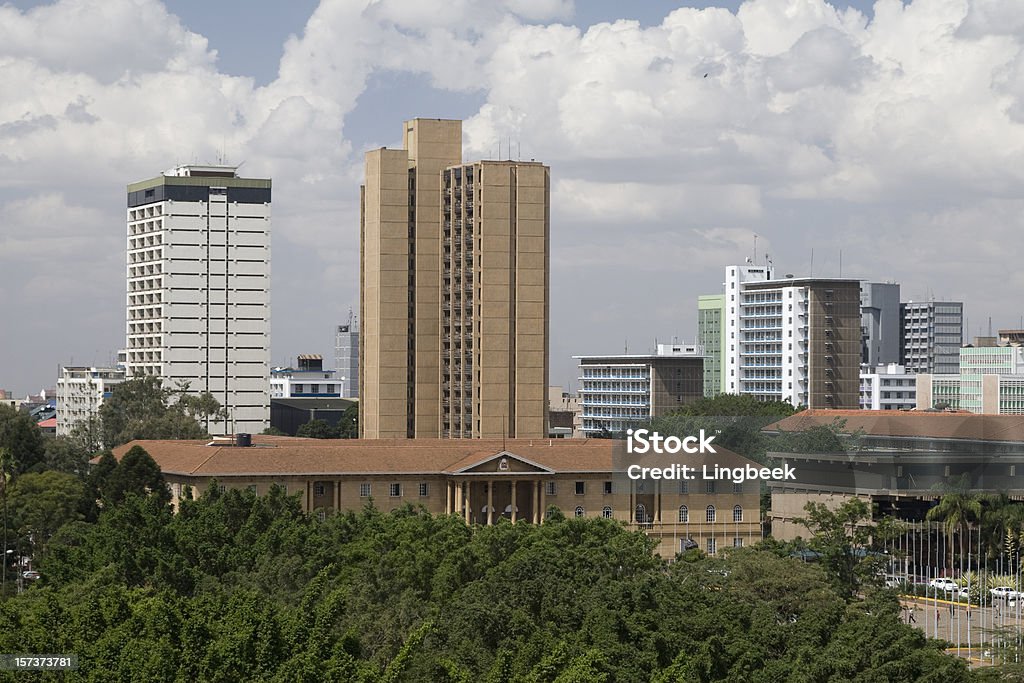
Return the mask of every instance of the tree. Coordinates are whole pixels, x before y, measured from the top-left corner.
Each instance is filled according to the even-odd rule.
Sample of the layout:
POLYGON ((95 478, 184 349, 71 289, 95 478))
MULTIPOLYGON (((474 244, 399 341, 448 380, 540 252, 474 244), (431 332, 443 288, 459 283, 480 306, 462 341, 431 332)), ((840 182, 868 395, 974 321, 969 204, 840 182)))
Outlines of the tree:
POLYGON ((160 468, 144 448, 137 445, 129 449, 118 463, 116 468, 110 472, 104 487, 104 504, 118 504, 128 495, 132 494, 142 497, 153 495, 159 500, 166 503, 170 501, 170 494, 160 468))
POLYGON ((358 420, 359 415, 358 404, 353 404, 346 409, 339 421, 337 426, 338 438, 349 439, 353 439, 358 438, 359 431, 358 420))
POLYGON ((43 550, 54 533, 67 522, 83 518, 80 510, 85 488, 80 479, 72 474, 54 471, 48 471, 41 473, 26 473, 19 477, 11 488, 7 505, 10 518, 9 527, 19 530, 26 538, 30 537, 34 549, 43 550))
MULTIPOLYGON (((926 517, 928 521, 942 522, 948 537, 958 539, 960 548, 960 556, 964 557, 964 532, 968 530, 971 524, 980 521, 982 516, 982 504, 980 498, 971 492, 969 477, 966 473, 958 480, 941 488, 942 493, 936 506, 928 510, 926 517)), ((949 544, 950 558, 950 567, 955 566, 954 555, 954 543, 949 544)))
POLYGON ((34 420, 28 415, 6 404, 0 404, 0 447, 7 450, 9 471, 15 477, 23 472, 41 469, 45 459, 45 444, 44 437, 34 420))
POLYGON ((808 544, 810 548, 820 554, 822 563, 829 571, 841 595, 851 600, 862 585, 876 582, 884 567, 885 560, 881 552, 882 543, 897 534, 897 528, 891 519, 873 524, 871 509, 868 503, 860 499, 852 498, 833 509, 822 503, 809 502, 805 505, 806 517, 794 520, 807 528, 813 534, 808 544))
POLYGON ((160 377, 145 376, 135 378, 114 386, 110 397, 106 399, 100 411, 103 444, 108 448, 139 439, 199 439, 208 437, 208 430, 201 424, 224 419, 224 413, 219 403, 207 391, 197 395, 188 393, 188 384, 180 384, 173 390, 163 386, 160 377))
POLYGON ((87 471, 91 452, 82 448, 80 443, 70 438, 54 437, 46 440, 44 452, 44 462, 46 469, 73 474, 81 478, 85 476, 87 471))
POLYGON ((318 419, 314 419, 301 425, 296 432, 296 436, 300 437, 320 439, 331 439, 338 438, 338 433, 336 429, 324 420, 318 419))

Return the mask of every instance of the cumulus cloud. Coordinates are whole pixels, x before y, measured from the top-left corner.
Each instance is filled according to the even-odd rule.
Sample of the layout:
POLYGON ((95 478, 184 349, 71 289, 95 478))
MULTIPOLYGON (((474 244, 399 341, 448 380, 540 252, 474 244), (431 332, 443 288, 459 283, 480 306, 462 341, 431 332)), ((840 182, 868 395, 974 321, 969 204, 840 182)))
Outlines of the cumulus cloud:
MULTIPOLYGON (((331 292, 339 312, 357 299, 358 191, 365 140, 353 139, 345 123, 373 78, 410 73, 439 89, 484 94, 479 111, 462 112, 468 157, 493 157, 499 144, 551 164, 553 176, 553 351, 557 368, 581 337, 596 339, 611 319, 645 337, 692 333, 694 295, 719 287, 721 266, 746 257, 754 231, 770 244, 777 262, 804 263, 808 247, 846 248, 846 272, 870 278, 905 274, 910 287, 927 288, 928 277, 945 278, 962 263, 964 283, 990 282, 1001 256, 1023 246, 1015 213, 1024 176, 1024 27, 1017 0, 877 0, 872 16, 817 0, 748 0, 737 10, 679 8, 655 23, 620 20, 577 28, 570 0, 322 0, 302 31, 286 41, 277 77, 265 85, 217 71, 216 46, 182 23, 158 0, 61 0, 29 11, 0 6, 0 232, 5 314, 26 291, 10 283, 39 283, 39 271, 61 263, 52 280, 96 278, 110 292, 102 308, 120 319, 123 185, 183 161, 208 161, 225 154, 249 175, 275 178, 275 358, 301 352, 310 311, 301 298, 310 290, 331 292), (609 276, 625 234, 647 265, 614 282, 609 276), (574 304, 582 289, 607 302, 599 312, 574 304), (645 312, 645 296, 671 290, 673 302, 645 312), (944 267, 909 266, 908 253, 944 267)), ((99 306, 83 289, 69 287, 53 312, 82 327, 80 338, 119 338, 79 312, 99 306)), ((979 284, 967 284, 962 296, 994 316, 1005 303, 979 284)), ((378 112, 394 124, 423 113, 414 108, 378 112)), ((19 346, 4 339, 2 364, 19 346)))

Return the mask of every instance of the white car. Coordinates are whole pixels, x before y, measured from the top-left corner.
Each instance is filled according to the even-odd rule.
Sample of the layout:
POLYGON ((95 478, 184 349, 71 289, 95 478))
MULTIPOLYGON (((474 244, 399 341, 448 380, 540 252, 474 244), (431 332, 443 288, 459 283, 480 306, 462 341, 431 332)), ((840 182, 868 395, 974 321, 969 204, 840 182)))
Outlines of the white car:
POLYGON ((958 582, 950 578, 935 578, 930 581, 928 585, 933 588, 947 592, 954 592, 959 593, 960 589, 958 582))
POLYGON ((990 589, 990 594, 995 598, 1013 600, 1015 600, 1021 597, 1021 593, 1009 587, 999 586, 990 589))

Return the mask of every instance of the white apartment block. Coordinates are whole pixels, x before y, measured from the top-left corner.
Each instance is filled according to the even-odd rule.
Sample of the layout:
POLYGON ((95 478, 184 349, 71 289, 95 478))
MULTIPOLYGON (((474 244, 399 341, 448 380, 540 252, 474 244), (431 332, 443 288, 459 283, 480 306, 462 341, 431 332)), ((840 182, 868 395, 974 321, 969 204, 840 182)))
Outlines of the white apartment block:
POLYGON ((907 373, 906 369, 898 364, 880 365, 873 369, 863 368, 860 375, 860 408, 868 410, 912 410, 917 406, 916 375, 907 373))
POLYGON ((270 230, 271 180, 239 178, 236 166, 189 166, 175 168, 157 177, 128 185, 127 232, 127 349, 126 370, 129 377, 138 374, 160 376, 169 388, 187 384, 190 392, 210 392, 227 411, 227 420, 203 425, 213 434, 240 432, 258 433, 269 426, 270 287, 270 230))
POLYGON ((858 281, 826 278, 794 278, 790 276, 775 281, 771 264, 727 266, 724 287, 724 382, 727 393, 748 394, 765 401, 788 401, 794 405, 816 408, 852 408, 858 404, 859 363, 861 347, 860 288, 858 281))
POLYGON ((61 367, 61 373, 57 381, 56 403, 57 407, 57 436, 67 436, 78 423, 97 417, 104 400, 109 397, 113 386, 122 383, 125 378, 124 368, 76 367, 61 367))

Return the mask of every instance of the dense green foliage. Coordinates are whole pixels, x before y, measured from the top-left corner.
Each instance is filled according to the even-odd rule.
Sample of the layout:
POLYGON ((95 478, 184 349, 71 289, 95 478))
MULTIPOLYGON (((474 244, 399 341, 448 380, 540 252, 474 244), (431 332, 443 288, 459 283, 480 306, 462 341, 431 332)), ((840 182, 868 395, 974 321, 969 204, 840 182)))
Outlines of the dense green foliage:
POLYGON ((346 409, 339 420, 338 425, 332 425, 321 419, 314 419, 300 426, 296 432, 296 436, 301 437, 324 439, 353 439, 358 438, 358 405, 353 404, 346 409))
POLYGON ((97 450, 101 447, 111 448, 138 439, 196 439, 208 436, 205 424, 222 421, 228 417, 214 397, 207 392, 196 395, 187 392, 187 385, 171 389, 164 387, 159 377, 136 377, 113 387, 110 397, 105 400, 99 412, 99 430, 93 430, 88 424, 84 428, 88 434, 96 433, 99 438, 98 442, 86 445, 88 450, 97 450))
POLYGON ((144 450, 116 465, 105 457, 91 485, 103 492, 104 504, 95 523, 70 517, 40 553, 41 580, 27 593, 0 603, 0 652, 75 652, 82 668, 61 680, 148 681, 521 681, 525 683, 641 681, 971 681, 965 665, 926 642, 921 632, 901 623, 894 595, 869 589, 863 598, 843 599, 825 568, 762 550, 742 549, 722 559, 704 559, 698 551, 671 565, 654 556, 649 538, 606 519, 567 519, 555 513, 541 526, 503 522, 493 527, 468 527, 454 516, 434 516, 410 507, 386 515, 371 507, 319 521, 302 513, 296 499, 274 486, 266 496, 213 486, 197 500, 185 500, 176 515, 155 491, 144 450))
POLYGON ((797 412, 788 402, 760 401, 749 395, 723 394, 712 398, 705 398, 684 406, 665 416, 653 419, 650 428, 664 435, 685 436, 698 433, 701 429, 716 434, 716 444, 759 462, 765 462, 770 440, 762 431, 767 426, 797 412))

